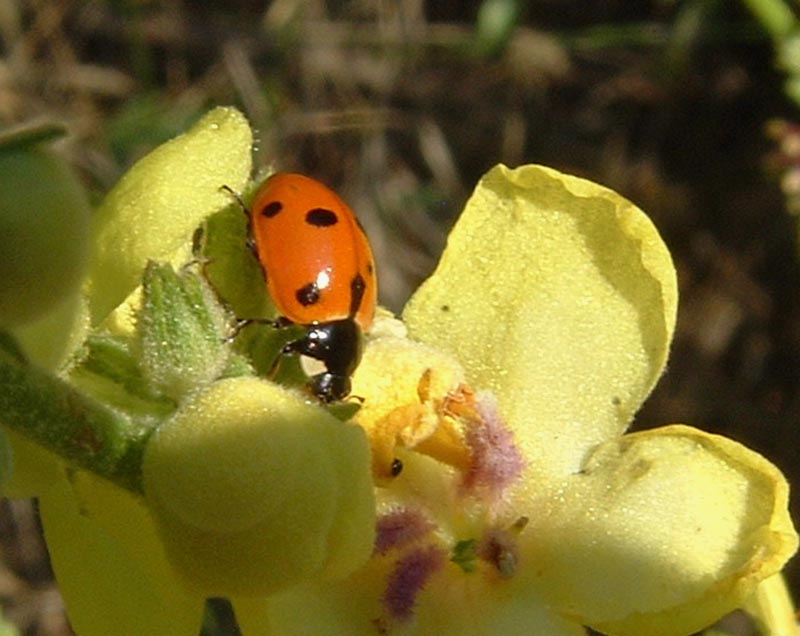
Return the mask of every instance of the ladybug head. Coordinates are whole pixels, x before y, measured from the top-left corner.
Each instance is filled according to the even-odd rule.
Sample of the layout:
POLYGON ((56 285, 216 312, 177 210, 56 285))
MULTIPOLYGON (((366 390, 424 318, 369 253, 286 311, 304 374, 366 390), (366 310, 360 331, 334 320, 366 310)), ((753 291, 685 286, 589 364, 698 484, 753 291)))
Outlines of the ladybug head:
POLYGON ((351 382, 349 376, 335 374, 327 371, 313 376, 308 383, 309 390, 321 401, 325 403, 329 403, 342 400, 349 395, 351 388, 351 382))

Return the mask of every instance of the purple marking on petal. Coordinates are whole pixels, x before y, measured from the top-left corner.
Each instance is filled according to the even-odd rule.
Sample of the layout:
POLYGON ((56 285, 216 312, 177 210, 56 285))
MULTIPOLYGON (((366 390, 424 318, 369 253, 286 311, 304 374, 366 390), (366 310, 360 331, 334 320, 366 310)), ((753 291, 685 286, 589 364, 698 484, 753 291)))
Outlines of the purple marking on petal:
POLYGON ((495 397, 492 393, 484 391, 476 394, 475 409, 479 416, 478 421, 471 422, 465 432, 465 442, 470 449, 472 459, 470 467, 465 473, 462 485, 467 492, 473 493, 480 492, 484 493, 491 499, 495 499, 502 495, 503 491, 520 476, 525 467, 525 460, 515 441, 513 433, 500 415, 495 397))
POLYGON ((398 621, 407 621, 412 618, 418 596, 433 575, 445 566, 447 559, 447 553, 441 548, 435 545, 427 545, 408 552, 395 562, 395 566, 389 576, 386 589, 383 598, 383 605, 389 616, 398 621))
POLYGON ((379 517, 376 524, 375 554, 385 555, 390 549, 405 546, 425 536, 435 529, 436 525, 426 517, 422 513, 404 508, 399 508, 379 517))

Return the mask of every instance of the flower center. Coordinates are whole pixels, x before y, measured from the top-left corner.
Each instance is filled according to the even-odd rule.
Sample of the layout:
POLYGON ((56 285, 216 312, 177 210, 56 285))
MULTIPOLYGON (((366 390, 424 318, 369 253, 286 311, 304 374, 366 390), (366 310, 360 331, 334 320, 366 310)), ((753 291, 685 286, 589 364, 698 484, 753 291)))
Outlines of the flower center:
POLYGON ((431 372, 430 368, 422 374, 417 387, 417 402, 396 407, 370 429, 376 483, 391 490, 396 468, 398 447, 427 456, 449 468, 445 481, 454 485, 448 497, 451 511, 442 516, 443 502, 425 491, 425 484, 414 488, 413 496, 399 496, 403 503, 391 508, 378 518, 374 558, 390 560, 382 601, 386 621, 405 622, 412 616, 418 596, 434 577, 447 569, 449 562, 451 574, 469 575, 481 570, 495 581, 514 577, 519 562, 518 537, 527 524, 528 518, 510 516, 503 504, 506 491, 521 475, 525 466, 524 458, 501 414, 493 394, 488 391, 476 392, 463 383, 443 396, 432 396, 431 372), (474 521, 465 525, 466 517, 474 521))
POLYGON ((525 462, 510 430, 501 416, 494 395, 488 391, 477 393, 466 384, 461 384, 441 397, 431 395, 432 369, 426 369, 420 378, 417 389, 418 401, 397 407, 382 418, 368 431, 372 450, 373 474, 378 485, 386 485, 401 472, 395 449, 402 447, 427 456, 456 469, 461 476, 461 487, 464 493, 476 496, 488 502, 501 496, 504 490, 522 474, 525 462))

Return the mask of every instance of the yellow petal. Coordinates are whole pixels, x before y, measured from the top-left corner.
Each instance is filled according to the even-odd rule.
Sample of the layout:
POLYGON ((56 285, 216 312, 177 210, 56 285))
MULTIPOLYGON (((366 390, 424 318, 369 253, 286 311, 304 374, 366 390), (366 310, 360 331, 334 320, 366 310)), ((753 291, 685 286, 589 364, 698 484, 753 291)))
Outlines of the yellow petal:
POLYGON ((622 636, 679 636, 697 631, 743 603, 761 581, 777 572, 797 548, 797 537, 787 512, 788 486, 780 472, 765 459, 732 440, 684 426, 676 425, 621 437, 596 449, 581 472, 566 480, 559 500, 541 505, 524 532, 528 560, 535 573, 534 583, 556 610, 602 632, 622 636))
POLYGON ((243 187, 250 173, 252 133, 243 115, 235 109, 219 107, 210 112, 188 132, 159 147, 138 162, 116 185, 104 200, 93 220, 94 253, 90 266, 89 291, 93 324, 97 324, 137 286, 147 259, 168 259, 182 244, 190 242, 193 232, 208 215, 230 203, 230 195, 220 189, 224 184, 238 192, 243 187))
POLYGON ((371 552, 374 532, 374 501, 367 441, 361 428, 340 421, 296 394, 250 376, 219 381, 187 400, 170 420, 161 425, 148 444, 143 467, 145 495, 156 515, 172 562, 190 584, 207 595, 254 595, 271 592, 304 578, 343 576, 365 561, 371 552))
POLYGON ((61 303, 44 317, 13 329, 14 334, 28 358, 37 365, 55 371, 63 370, 70 361, 72 355, 82 344, 86 338, 89 327, 89 318, 87 302, 83 294, 76 294, 61 303))
POLYGON ((596 184, 532 164, 512 170, 500 164, 484 176, 448 239, 448 246, 434 274, 415 294, 404 313, 411 337, 454 353, 464 365, 472 388, 494 390, 530 464, 534 477, 578 471, 587 449, 620 433, 625 427, 662 372, 674 326, 677 297, 675 273, 668 252, 652 223, 639 209, 615 193, 596 184))
MULTIPOLYGON (((275 633, 284 636, 359 636, 383 633, 407 636, 438 636, 445 634, 479 636, 582 636, 586 633, 580 624, 559 617, 537 599, 535 594, 513 581, 488 580, 481 575, 467 576, 455 564, 448 564, 443 571, 436 574, 422 591, 413 616, 408 623, 392 621, 383 610, 381 601, 393 560, 373 559, 367 567, 345 581, 334 584, 300 586, 269 598, 269 623, 275 633)), ((246 634, 248 626, 257 627, 264 618, 258 614, 259 605, 235 603, 237 615, 246 634)), ((252 628, 250 634, 261 633, 252 628)))
POLYGON ((144 634, 169 634, 175 636, 195 636, 199 631, 202 618, 204 599, 200 596, 187 593, 171 573, 145 507, 129 493, 96 478, 85 477, 90 481, 82 485, 88 498, 78 501, 66 479, 40 499, 40 509, 47 545, 60 590, 65 601, 71 624, 79 636, 140 636, 144 634))
POLYGON ((3 484, 2 495, 11 498, 28 498, 40 496, 64 477, 63 460, 15 430, 4 428, 4 432, 10 444, 13 468, 9 481, 3 484))

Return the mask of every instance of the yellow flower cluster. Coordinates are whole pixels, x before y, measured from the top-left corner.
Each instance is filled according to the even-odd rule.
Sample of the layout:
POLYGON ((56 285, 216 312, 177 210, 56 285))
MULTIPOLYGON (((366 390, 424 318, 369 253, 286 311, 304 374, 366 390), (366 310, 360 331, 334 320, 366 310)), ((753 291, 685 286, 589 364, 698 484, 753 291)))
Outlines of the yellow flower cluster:
MULTIPOLYGON (((790 603, 769 603, 783 594, 778 575, 798 544, 787 510, 788 485, 773 464, 734 441, 679 424, 631 434, 623 434, 665 367, 675 321, 678 290, 670 255, 650 220, 630 202, 601 186, 539 166, 495 167, 482 179, 452 233, 436 273, 413 295, 400 320, 381 314, 369 335, 352 389, 364 402, 351 420, 343 422, 293 389, 256 376, 253 364, 223 337, 225 314, 200 280, 147 262, 182 266, 193 260, 192 235, 205 220, 206 240, 224 255, 208 265, 207 278, 234 308, 264 306, 240 281, 253 279, 245 269, 244 220, 220 187, 241 191, 249 177, 251 133, 244 118, 234 109, 215 109, 190 131, 142 159, 107 196, 92 222, 94 247, 78 305, 90 317, 59 336, 67 353, 85 352, 56 370, 63 382, 124 415, 139 449, 118 459, 141 471, 141 489, 127 490, 85 470, 67 469, 66 462, 12 430, 16 470, 5 490, 9 496, 37 496, 53 565, 78 635, 197 634, 206 597, 229 597, 244 635, 353 636, 368 634, 439 634, 578 636, 588 627, 615 636, 681 636, 701 630, 732 609, 745 606, 772 625, 793 625, 790 603), (189 350, 187 342, 202 335, 205 346, 189 350)), ((97 437, 72 435, 91 450, 97 437)))

